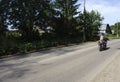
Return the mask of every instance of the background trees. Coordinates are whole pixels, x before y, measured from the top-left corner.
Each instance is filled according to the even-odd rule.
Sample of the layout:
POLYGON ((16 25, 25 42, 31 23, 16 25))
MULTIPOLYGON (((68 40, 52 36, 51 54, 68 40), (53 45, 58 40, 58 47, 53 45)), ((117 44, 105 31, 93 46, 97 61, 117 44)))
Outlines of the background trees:
MULTIPOLYGON (((97 37, 98 34, 97 34, 99 30, 99 28, 102 23, 103 18, 100 14, 100 13, 93 10, 90 12, 86 12, 86 14, 80 14, 79 17, 79 23, 82 27, 83 28, 85 29, 85 34, 86 40, 93 40, 97 39, 98 35, 97 37), (85 19, 84 17, 85 15, 85 19)), ((82 32, 83 32, 83 31, 82 30, 82 32)))
POLYGON ((78 0, 53 0, 55 1, 47 0, 39 0, 41 1, 35 0, 1 0, 0 2, 1 10, 0 14, 1 31, 7 29, 8 26, 12 26, 10 27, 19 30, 19 32, 21 32, 23 39, 26 39, 26 41, 31 41, 40 37, 39 36, 38 30, 33 30, 37 27, 42 30, 46 33, 48 32, 48 29, 52 29, 51 34, 52 32, 56 34, 55 36, 62 38, 67 37, 65 38, 79 36, 84 35, 79 32, 83 32, 82 31, 84 27, 86 32, 85 37, 88 39, 86 40, 90 40, 94 33, 94 32, 98 31, 98 28, 101 24, 102 19, 103 21, 103 17, 101 17, 100 13, 95 11, 87 12, 84 14, 81 13, 77 10, 80 5, 81 4, 76 4, 78 0), (85 20, 84 18, 85 15, 85 20), (79 35, 80 34, 82 35, 79 35))
POLYGON ((89 15, 90 19, 90 23, 89 27, 90 25, 89 29, 90 27, 89 31, 90 29, 88 37, 90 40, 90 38, 93 39, 99 39, 97 38, 98 34, 97 34, 102 23, 103 19, 104 19, 98 11, 96 11, 92 10, 89 14, 91 15, 89 15))
POLYGON ((78 9, 80 6, 80 4, 76 4, 78 0, 0 0, 0 45, 4 46, 5 47, 0 47, 0 52, 4 52, 4 54, 8 52, 13 52, 16 48, 17 50, 15 51, 21 52, 25 52, 28 50, 39 49, 47 47, 60 45, 63 44, 76 43, 76 42, 80 43, 83 39, 83 36, 85 32, 86 42, 87 41, 90 40, 94 40, 97 38, 97 34, 94 34, 97 32, 103 18, 100 14, 99 12, 94 11, 94 10, 90 12, 86 11, 86 14, 85 14, 80 11, 78 11, 78 9), (1 37, 5 37, 6 39, 6 41, 1 39, 1 37), (10 28, 13 29, 17 29, 15 30, 6 30, 10 28), (83 29, 85 29, 85 31, 84 33, 83 29), (8 46, 9 44, 9 48, 8 46))
POLYGON ((116 22, 115 24, 110 26, 111 29, 115 35, 120 35, 120 22, 116 22))
POLYGON ((0 37, 2 37, 5 33, 7 30, 7 22, 8 24, 7 17, 7 12, 8 14, 7 10, 8 12, 7 8, 8 10, 8 5, 9 1, 7 0, 0 0, 0 37))
POLYGON ((21 31, 23 38, 25 38, 25 39, 30 41, 34 39, 35 39, 36 35, 37 36, 33 29, 36 27, 40 27, 38 28, 41 29, 45 31, 46 31, 46 29, 49 25, 50 18, 52 17, 52 9, 50 0, 11 0, 10 2, 9 0, 9 5, 10 7, 8 13, 9 11, 9 19, 10 23, 12 26, 12 27, 17 29, 21 31))
POLYGON ((58 36, 59 37, 63 38, 64 37, 68 37, 74 35, 74 34, 76 30, 77 24, 76 20, 77 16, 76 16, 79 12, 77 10, 79 6, 79 4, 76 4, 78 0, 55 0, 55 8, 54 8, 57 13, 55 16, 56 18, 56 25, 54 29, 55 29, 56 33, 58 36))

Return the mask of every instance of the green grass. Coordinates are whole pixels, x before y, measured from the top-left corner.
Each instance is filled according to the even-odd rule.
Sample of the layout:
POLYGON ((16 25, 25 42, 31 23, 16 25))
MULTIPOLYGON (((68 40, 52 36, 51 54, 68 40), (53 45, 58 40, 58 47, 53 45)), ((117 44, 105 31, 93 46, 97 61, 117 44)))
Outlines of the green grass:
POLYGON ((107 37, 110 39, 120 39, 120 35, 118 38, 117 35, 107 34, 107 37))

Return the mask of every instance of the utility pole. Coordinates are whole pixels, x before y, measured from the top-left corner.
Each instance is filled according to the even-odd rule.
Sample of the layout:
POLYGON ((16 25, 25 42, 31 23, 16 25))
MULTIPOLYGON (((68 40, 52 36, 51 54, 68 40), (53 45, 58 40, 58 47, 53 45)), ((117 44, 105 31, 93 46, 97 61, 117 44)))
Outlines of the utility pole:
POLYGON ((86 0, 84 0, 84 12, 83 10, 84 21, 83 34, 83 41, 86 41, 86 35, 85 31, 86 27, 86 0))
POLYGON ((86 11, 86 0, 84 0, 84 14, 86 11))

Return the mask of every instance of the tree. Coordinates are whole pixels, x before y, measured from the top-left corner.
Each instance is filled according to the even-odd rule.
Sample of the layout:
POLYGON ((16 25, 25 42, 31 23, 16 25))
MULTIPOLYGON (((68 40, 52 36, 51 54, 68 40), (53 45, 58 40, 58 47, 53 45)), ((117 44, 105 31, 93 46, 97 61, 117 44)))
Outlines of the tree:
POLYGON ((81 14, 79 15, 80 23, 79 23, 82 27, 83 28, 85 29, 85 34, 86 40, 92 40, 96 38, 97 37, 97 33, 99 30, 100 24, 101 26, 101 22, 103 19, 103 17, 101 17, 100 13, 93 10, 91 12, 87 12, 87 10, 85 14, 81 14), (85 15, 85 19, 84 17, 85 15))
POLYGON ((7 9, 10 7, 8 6, 9 0, 0 0, 0 36, 6 35, 5 34, 5 33, 7 30, 7 22, 8 24, 7 19, 7 9))
POLYGON ((36 37, 34 30, 33 30, 35 26, 36 26, 45 31, 46 31, 46 29, 50 24, 49 22, 52 17, 52 12, 51 1, 49 0, 11 0, 9 3, 10 6, 9 11, 9 18, 10 22, 14 29, 15 28, 16 28, 21 31, 23 38, 27 40, 34 40, 34 37, 36 37))
POLYGON ((91 32, 89 38, 91 36, 92 39, 96 38, 98 36, 97 32, 98 33, 100 25, 101 27, 102 21, 104 19, 98 11, 95 11, 93 10, 91 11, 89 17, 90 15, 90 22, 91 32))
POLYGON ((106 33, 111 34, 112 34, 111 28, 110 28, 109 24, 107 24, 106 29, 106 33))
POLYGON ((114 29, 114 34, 120 35, 120 22, 119 22, 115 23, 115 24, 110 26, 113 31, 114 29))
POLYGON ((55 17, 56 17, 56 26, 54 28, 57 35, 61 37, 66 37, 72 35, 73 35, 73 31, 75 31, 76 25, 76 17, 78 16, 76 16, 79 12, 77 10, 79 6, 79 4, 76 4, 78 0, 55 0, 55 8, 53 9, 55 9, 57 13, 55 17))

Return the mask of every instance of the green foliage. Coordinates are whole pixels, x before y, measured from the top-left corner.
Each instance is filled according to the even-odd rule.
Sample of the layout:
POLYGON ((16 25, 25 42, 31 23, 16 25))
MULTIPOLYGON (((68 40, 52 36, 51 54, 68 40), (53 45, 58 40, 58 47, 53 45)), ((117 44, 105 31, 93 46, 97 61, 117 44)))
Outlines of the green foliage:
POLYGON ((9 39, 4 37, 0 39, 0 56, 4 55, 8 55, 13 54, 18 52, 17 47, 17 43, 15 42, 11 39, 9 39))
POLYGON ((7 27, 6 23, 8 23, 7 20, 7 13, 6 13, 8 10, 8 2, 10 1, 6 0, 0 0, 0 36, 6 35, 5 34, 6 30, 7 32, 7 27))
POLYGON ((110 29, 114 31, 114 34, 118 35, 116 34, 119 34, 120 36, 120 22, 115 23, 114 25, 110 26, 112 28, 110 29))
POLYGON ((86 40, 94 40, 98 37, 97 34, 99 30, 100 24, 101 26, 101 22, 103 19, 103 17, 101 17, 100 13, 92 10, 91 12, 87 12, 83 14, 80 14, 78 20, 80 21, 78 21, 81 26, 83 29, 82 31, 85 35, 86 40))
POLYGON ((83 41, 83 36, 87 37, 86 38, 86 41, 90 40, 94 40, 97 38, 96 33, 97 32, 102 20, 103 20, 103 16, 102 18, 99 12, 97 12, 93 11, 84 13, 84 14, 77 11, 80 4, 76 4, 78 0, 0 0, 0 55, 7 55, 24 52, 25 53, 34 50, 45 49, 49 47, 61 45, 67 45, 73 43, 81 43, 79 42, 83 41), (12 29, 18 29, 15 31, 8 31, 7 28, 11 26, 12 29))
POLYGON ((20 52, 25 52, 23 53, 36 49, 36 45, 33 44, 28 42, 29 43, 25 43, 21 44, 20 45, 18 48, 20 52))
POLYGON ((20 38, 22 36, 21 33, 14 31, 7 31, 6 33, 6 37, 9 38, 14 38, 12 39, 16 38, 20 38))
POLYGON ((8 18, 9 19, 11 26, 12 24, 12 28, 16 28, 16 29, 20 30, 21 34, 22 32, 23 39, 24 37, 27 41, 31 41, 34 40, 34 35, 33 35, 34 33, 33 28, 34 30, 35 26, 40 27, 38 28, 46 31, 46 29, 49 25, 50 27, 50 21, 52 17, 52 13, 53 11, 51 5, 50 0, 10 0, 9 2, 9 6, 8 10, 10 11, 7 12, 8 18))
POLYGON ((120 38, 120 36, 118 37, 115 35, 111 34, 107 34, 107 37, 110 39, 116 39, 120 38))
POLYGON ((76 4, 78 0, 55 0, 55 9, 57 13, 56 14, 56 26, 54 26, 55 32, 58 36, 58 37, 63 38, 64 37, 68 37, 74 34, 76 30, 77 25, 76 21, 76 17, 75 17, 79 12, 77 10, 79 6, 79 4, 76 4))

